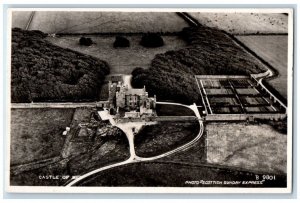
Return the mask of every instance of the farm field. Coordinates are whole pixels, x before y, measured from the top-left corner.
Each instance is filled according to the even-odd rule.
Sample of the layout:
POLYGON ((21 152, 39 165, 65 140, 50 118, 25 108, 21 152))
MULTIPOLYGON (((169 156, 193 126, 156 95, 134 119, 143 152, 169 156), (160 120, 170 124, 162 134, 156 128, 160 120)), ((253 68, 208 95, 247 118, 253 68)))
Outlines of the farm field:
POLYGON ((180 49, 186 46, 186 44, 183 40, 176 36, 163 36, 165 44, 163 47, 153 48, 146 48, 140 45, 141 36, 130 36, 126 37, 130 42, 130 48, 119 48, 117 49, 112 46, 115 40, 115 36, 91 36, 92 40, 96 43, 89 47, 79 45, 79 36, 65 36, 63 37, 58 37, 54 38, 48 37, 48 40, 52 43, 56 45, 64 48, 68 48, 79 52, 93 56, 105 61, 110 65, 110 74, 130 74, 134 68, 139 67, 148 68, 156 54, 164 53, 167 51, 180 49))
POLYGON ((17 28, 25 29, 28 22, 30 18, 30 16, 32 12, 30 11, 19 11, 17 12, 12 12, 12 28, 19 27, 17 28))
POLYGON ((153 15, 153 12, 139 12, 135 13, 123 12, 79 12, 57 11, 36 11, 29 30, 40 30, 46 33, 103 33, 107 32, 111 33, 137 32, 177 32, 188 26, 188 24, 174 12, 165 12, 153 15))
POLYGON ((126 146, 121 141, 117 141, 118 140, 114 139, 107 141, 95 150, 96 145, 101 144, 98 142, 94 145, 91 144, 90 149, 85 153, 80 154, 67 159, 63 159, 56 163, 32 170, 23 172, 16 175, 12 175, 10 180, 12 185, 25 186, 60 186, 64 184, 67 180, 61 178, 57 180, 55 179, 40 179, 39 176, 41 174, 49 175, 54 174, 52 175, 68 176, 79 175, 98 168, 108 165, 126 160, 129 157, 128 142, 126 146))
POLYGON ((158 159, 161 161, 168 161, 181 162, 188 163, 201 164, 206 163, 206 138, 207 134, 204 132, 199 140, 196 142, 190 147, 185 150, 177 152, 177 153, 165 157, 158 159))
POLYGON ((78 186, 149 186, 156 187, 160 186, 177 187, 286 187, 286 175, 277 175, 275 180, 266 180, 263 185, 239 184, 230 185, 226 184, 188 184, 189 181, 217 181, 221 182, 226 181, 239 181, 244 180, 251 181, 255 181, 255 174, 251 172, 231 169, 199 164, 181 163, 163 162, 147 162, 130 164, 111 169, 95 175, 83 181, 78 183, 78 186))
POLYGON ((62 136, 62 133, 65 129, 65 127, 69 126, 71 122, 74 110, 72 109, 11 109, 11 165, 15 165, 27 163, 60 155, 60 151, 61 151, 64 143, 65 137, 62 136))
MULTIPOLYGON (((67 125, 71 127, 71 129, 65 139, 60 142, 61 133, 57 134, 58 136, 53 136, 54 142, 61 143, 65 145, 53 149, 53 152, 56 152, 56 156, 61 154, 62 155, 53 161, 39 166, 35 164, 32 167, 22 168, 11 174, 10 180, 12 185, 43 186, 43 185, 52 186, 61 186, 69 179, 40 179, 39 175, 65 175, 69 177, 82 174, 97 168, 123 161, 129 158, 129 145, 125 134, 117 128, 110 128, 109 124, 105 122, 98 124, 103 127, 107 127, 108 129, 105 136, 99 135, 94 135, 92 139, 87 135, 80 136, 76 134, 79 124, 80 123, 89 123, 93 117, 90 115, 96 110, 91 108, 77 108, 73 114, 73 121, 67 125)), ((45 143, 36 145, 40 147, 44 147, 45 143)), ((44 159, 38 154, 33 154, 39 158, 44 159)), ((47 125, 51 126, 50 121, 47 125)), ((64 111, 65 115, 68 112, 64 111)), ((60 116, 57 113, 56 116, 60 116)), ((95 129, 90 129, 91 130, 97 130, 95 129)), ((34 140, 38 144, 36 140, 34 140)))
POLYGON ((216 164, 230 167, 230 166, 271 173, 286 173, 287 143, 287 139, 286 135, 274 130, 270 125, 263 124, 257 125, 258 124, 253 125, 244 123, 226 123, 207 123, 206 127, 207 131, 207 162, 211 164, 216 164))
POLYGON ((268 83, 278 91, 283 97, 287 99, 287 71, 288 69, 287 65, 288 41, 288 36, 286 35, 277 36, 273 35, 264 36, 260 35, 254 36, 237 36, 235 37, 248 47, 258 55, 273 66, 279 73, 278 77, 268 81, 268 83))
POLYGON ((135 145, 136 154, 141 157, 149 157, 159 155, 163 153, 167 152, 180 146, 192 140, 198 135, 199 131, 199 123, 196 121, 185 122, 166 121, 160 122, 156 125, 145 126, 135 137, 134 141, 135 145))
POLYGON ((232 34, 238 35, 239 34, 265 33, 288 33, 288 16, 278 13, 269 14, 257 13, 219 13, 199 12, 196 13, 188 13, 193 17, 198 20, 200 24, 210 27, 215 27, 219 29, 224 30, 232 34))

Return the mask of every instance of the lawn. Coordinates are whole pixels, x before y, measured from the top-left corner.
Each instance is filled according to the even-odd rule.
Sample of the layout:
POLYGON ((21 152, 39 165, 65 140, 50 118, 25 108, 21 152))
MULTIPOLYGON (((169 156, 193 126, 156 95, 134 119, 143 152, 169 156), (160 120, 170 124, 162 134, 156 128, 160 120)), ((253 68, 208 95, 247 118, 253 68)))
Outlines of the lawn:
POLYGON ((64 142, 65 138, 62 134, 66 127, 70 125, 73 115, 74 109, 12 109, 11 112, 11 165, 17 165, 27 163, 44 159, 51 157, 60 155, 64 142))
MULTIPOLYGON (((35 30, 40 30, 46 33, 81 33, 124 32, 171 32, 175 32, 180 31, 184 27, 189 25, 175 13, 167 12, 161 12, 157 13, 149 12, 79 12, 57 11, 37 11, 31 24, 30 29, 35 30)), ((18 19, 24 16, 18 15, 18 19)))
POLYGON ((143 163, 136 163, 122 166, 105 171, 92 176, 83 181, 79 182, 78 186, 123 186, 158 187, 225 187, 286 187, 286 175, 277 175, 275 181, 265 181, 262 185, 246 184, 242 184, 242 181, 255 181, 255 174, 250 172, 218 167, 199 164, 191 164, 187 163, 183 164, 179 163, 149 162, 145 162, 143 163), (207 181, 217 181, 223 183, 223 184, 205 182, 207 183, 201 185, 200 180, 207 181), (222 181, 240 181, 240 184, 226 184, 222 181), (199 184, 190 184, 189 181, 195 181, 199 181, 199 184))
POLYGON ((199 131, 199 123, 196 121, 192 122, 174 122, 169 121, 165 122, 160 122, 156 125, 145 126, 135 137, 134 141, 136 154, 141 157, 149 157, 156 156, 161 154, 172 150, 187 143, 193 139, 198 135, 199 131))
POLYGON ((287 100, 287 74, 288 66, 287 68, 288 50, 288 36, 277 36, 275 35, 271 36, 267 36, 257 35, 255 36, 237 36, 237 39, 243 43, 263 59, 269 63, 277 70, 279 74, 277 78, 267 81, 273 87, 287 100))
POLYGON ((224 30, 232 34, 238 34, 261 33, 288 33, 288 16, 278 13, 230 13, 200 12, 195 13, 188 13, 200 22, 203 25, 210 27, 215 27, 219 29, 224 30))
POLYGON ((234 123, 211 123, 207 123, 206 127, 207 133, 207 163, 229 166, 233 166, 251 170, 254 170, 271 173, 286 173, 287 155, 287 135, 274 130, 270 125, 260 124, 234 123))
POLYGON ((68 48, 79 52, 93 56, 105 61, 110 65, 110 74, 130 74, 134 68, 139 67, 148 68, 156 54, 164 53, 170 50, 176 50, 182 48, 186 46, 186 44, 183 40, 176 36, 163 36, 165 44, 163 47, 153 48, 146 48, 140 45, 141 35, 134 36, 130 36, 126 37, 130 42, 130 48, 113 48, 113 44, 115 40, 115 36, 98 36, 94 35, 89 37, 96 43, 89 47, 79 45, 79 36, 68 36, 52 38, 50 37, 47 39, 54 44, 64 48, 68 48))

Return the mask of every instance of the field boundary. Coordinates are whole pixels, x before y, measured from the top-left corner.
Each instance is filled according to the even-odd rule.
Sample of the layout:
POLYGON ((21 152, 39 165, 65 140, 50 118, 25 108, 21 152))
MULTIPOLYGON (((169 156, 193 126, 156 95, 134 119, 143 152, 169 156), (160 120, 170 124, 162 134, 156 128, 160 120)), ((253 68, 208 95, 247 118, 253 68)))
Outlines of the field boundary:
POLYGON ((268 62, 261 57, 247 46, 233 35, 224 31, 223 32, 225 33, 235 42, 248 52, 250 54, 256 58, 264 65, 270 70, 273 72, 273 75, 268 77, 263 80, 264 85, 265 84, 267 83, 268 88, 270 87, 271 90, 277 98, 281 101, 286 105, 287 105, 287 99, 282 96, 275 88, 271 86, 268 82, 269 81, 278 77, 279 73, 277 69, 276 69, 268 62))
POLYGON ((79 103, 73 102, 38 102, 35 102, 31 103, 11 103, 11 109, 15 109, 30 108, 71 108, 88 107, 95 107, 97 106, 97 102, 83 102, 79 103))
POLYGON ((238 36, 267 36, 265 35, 270 36, 270 35, 273 36, 271 35, 276 36, 288 36, 288 33, 236 33, 238 34, 233 34, 231 35, 238 36))
MULTIPOLYGON (((119 35, 126 36, 132 36, 148 34, 148 33, 161 35, 164 36, 179 36, 181 33, 181 31, 177 32, 106 32, 84 33, 56 33, 55 36, 92 36, 96 35, 103 36, 115 36, 119 35)), ((50 33, 49 35, 51 35, 50 33)))
MULTIPOLYGON (((201 167, 206 167, 219 169, 223 170, 236 171, 247 173, 260 174, 270 173, 268 172, 254 170, 250 170, 236 166, 230 166, 217 164, 201 163, 194 163, 175 161, 161 161, 157 160, 159 161, 152 161, 147 163, 168 164, 173 164, 190 166, 201 167)), ((272 173, 272 174, 280 176, 284 176, 287 174, 281 173, 272 173)))

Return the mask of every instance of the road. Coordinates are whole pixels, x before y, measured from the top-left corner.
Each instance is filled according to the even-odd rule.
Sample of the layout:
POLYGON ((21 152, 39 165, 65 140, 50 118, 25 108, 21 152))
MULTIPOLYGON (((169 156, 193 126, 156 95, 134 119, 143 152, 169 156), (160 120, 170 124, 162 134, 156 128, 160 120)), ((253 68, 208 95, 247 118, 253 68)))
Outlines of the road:
POLYGON ((186 105, 177 103, 165 102, 156 102, 159 104, 165 104, 183 106, 188 108, 192 110, 195 114, 195 115, 198 119, 200 127, 200 129, 197 136, 191 141, 177 148, 170 151, 157 156, 144 158, 145 157, 140 157, 136 155, 134 147, 134 139, 133 128, 137 129, 137 130, 141 129, 142 126, 147 125, 152 125, 156 123, 152 122, 136 122, 120 123, 116 123, 113 119, 109 119, 112 125, 117 127, 123 131, 126 135, 129 142, 130 153, 130 157, 126 160, 125 161, 113 164, 103 167, 97 169, 84 174, 73 180, 66 185, 66 187, 70 187, 77 184, 79 182, 95 174, 109 169, 128 164, 133 163, 140 162, 151 161, 164 157, 171 155, 175 153, 186 149, 190 147, 194 144, 202 137, 204 129, 203 122, 197 107, 196 104, 190 105, 186 105))
POLYGON ((260 86, 264 88, 266 92, 274 98, 275 98, 276 101, 282 105, 280 106, 282 106, 286 109, 287 109, 287 105, 286 105, 281 101, 263 84, 263 80, 268 78, 277 77, 277 75, 270 69, 269 68, 266 72, 257 74, 251 74, 252 77, 257 81, 260 86))

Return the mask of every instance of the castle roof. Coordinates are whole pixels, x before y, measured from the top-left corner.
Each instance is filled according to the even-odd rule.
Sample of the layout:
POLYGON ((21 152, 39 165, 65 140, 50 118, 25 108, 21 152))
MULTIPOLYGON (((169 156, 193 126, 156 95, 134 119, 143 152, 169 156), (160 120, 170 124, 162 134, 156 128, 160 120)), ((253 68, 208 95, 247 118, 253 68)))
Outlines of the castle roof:
POLYGON ((126 89, 128 90, 124 93, 127 95, 144 95, 145 94, 145 90, 143 89, 126 89))

